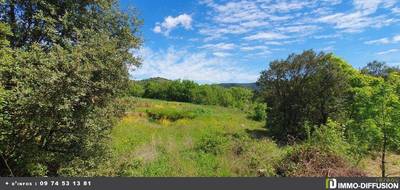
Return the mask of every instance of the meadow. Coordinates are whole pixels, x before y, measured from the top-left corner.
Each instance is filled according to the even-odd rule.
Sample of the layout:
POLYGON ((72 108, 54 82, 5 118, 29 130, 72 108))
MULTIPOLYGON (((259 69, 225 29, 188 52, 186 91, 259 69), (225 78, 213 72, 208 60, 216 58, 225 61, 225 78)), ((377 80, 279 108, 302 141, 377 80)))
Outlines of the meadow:
MULTIPOLYGON (((112 131, 112 139, 110 143, 113 156, 94 173, 109 176, 164 176, 182 176, 186 177, 193 176, 278 176, 277 170, 283 159, 296 146, 279 146, 266 135, 265 123, 251 119, 240 109, 204 105, 139 98, 129 98, 130 105, 125 115, 117 124, 112 131)), ((379 158, 367 157, 356 165, 369 176, 379 176, 380 172, 379 163, 379 158)), ((396 171, 400 171, 400 155, 390 154, 389 159, 389 174, 395 175, 396 171)))
POLYGON ((264 132, 263 123, 249 119, 243 112, 237 109, 214 106, 196 105, 188 103, 171 102, 138 98, 132 98, 132 106, 123 118, 112 131, 112 140, 111 144, 115 160, 109 162, 116 167, 103 166, 103 171, 108 175, 137 176, 255 176, 259 174, 274 175, 274 163, 281 158, 284 149, 279 147, 272 141, 262 136, 264 132), (180 115, 178 120, 170 119, 171 115, 180 115), (150 116, 156 113, 161 116, 156 119, 150 116))

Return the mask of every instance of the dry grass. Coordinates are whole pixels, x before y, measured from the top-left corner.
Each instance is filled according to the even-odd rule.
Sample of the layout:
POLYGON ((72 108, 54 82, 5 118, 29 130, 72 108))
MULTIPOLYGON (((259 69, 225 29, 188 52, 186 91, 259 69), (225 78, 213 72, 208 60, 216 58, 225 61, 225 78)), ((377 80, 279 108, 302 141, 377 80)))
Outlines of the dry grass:
MULTIPOLYGON (((377 154, 377 156, 373 156, 366 158, 361 161, 360 166, 366 171, 367 175, 367 176, 374 177, 380 177, 381 175, 381 167, 380 169, 381 162, 380 158, 377 154)), ((387 165, 386 169, 387 171, 388 177, 400 177, 400 154, 390 153, 387 157, 387 165)))

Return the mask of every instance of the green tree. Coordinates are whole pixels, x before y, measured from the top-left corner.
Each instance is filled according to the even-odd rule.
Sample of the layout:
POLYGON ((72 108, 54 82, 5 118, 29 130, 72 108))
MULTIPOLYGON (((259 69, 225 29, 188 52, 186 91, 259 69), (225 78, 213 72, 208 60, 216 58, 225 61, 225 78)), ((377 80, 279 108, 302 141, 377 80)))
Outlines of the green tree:
POLYGON ((379 77, 388 77, 389 74, 393 72, 400 72, 400 68, 398 67, 392 67, 388 66, 385 62, 380 62, 375 60, 367 64, 367 66, 363 67, 360 71, 364 74, 366 74, 379 77))
MULTIPOLYGON (((1 113, 5 113, 9 125, 1 126, 0 137, 1 152, 10 169, 0 168, 0 175, 6 176, 12 173, 17 176, 55 175, 68 175, 88 167, 94 167, 95 158, 101 158, 105 149, 104 143, 112 126, 112 118, 120 113, 112 104, 116 97, 124 91, 128 83, 128 65, 139 65, 140 59, 133 57, 130 51, 140 46, 141 40, 137 35, 139 23, 135 16, 130 17, 118 11, 115 2, 111 0, 91 1, 34 1, 8 0, 0 4, 0 21, 10 26, 11 35, 5 36, 10 42, 10 47, 13 51, 10 55, 14 60, 10 63, 1 58, 1 85, 7 95, 2 100, 1 113)), ((2 52, 8 49, 2 48, 2 52)))
POLYGON ((262 72, 260 77, 257 83, 260 87, 260 92, 268 106, 267 127, 274 138, 285 143, 290 139, 297 140, 303 140, 307 136, 303 126, 307 122, 315 126, 325 125, 330 117, 335 120, 341 118, 345 110, 343 105, 348 87, 348 75, 347 71, 350 66, 342 60, 330 54, 320 53, 318 54, 311 50, 308 50, 299 55, 293 54, 289 56, 286 60, 278 60, 271 62, 268 69, 262 72))
POLYGON ((142 97, 144 95, 145 91, 144 87, 143 86, 143 85, 138 82, 134 81, 131 81, 130 84, 128 92, 128 95, 136 97, 142 97))

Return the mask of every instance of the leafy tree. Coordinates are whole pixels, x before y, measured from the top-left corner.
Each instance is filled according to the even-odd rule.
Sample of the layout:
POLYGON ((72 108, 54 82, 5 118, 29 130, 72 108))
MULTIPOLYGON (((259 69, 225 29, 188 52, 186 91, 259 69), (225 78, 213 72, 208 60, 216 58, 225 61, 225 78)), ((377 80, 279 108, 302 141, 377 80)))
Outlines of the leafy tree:
POLYGON ((167 93, 168 99, 167 97, 168 100, 184 102, 192 102, 193 91, 198 85, 193 82, 193 81, 186 80, 180 81, 181 80, 176 80, 171 82, 170 82, 168 86, 168 95, 167 93))
POLYGON ((229 87, 229 92, 230 92, 234 100, 233 103, 234 105, 232 106, 239 108, 243 108, 251 104, 252 102, 253 92, 249 89, 241 87, 231 87, 230 89, 229 87))
POLYGON ((354 143, 354 151, 358 151, 360 155, 364 155, 371 151, 381 151, 381 161, 382 177, 386 176, 385 166, 386 160, 386 154, 387 150, 399 151, 400 145, 400 127, 399 123, 400 117, 400 109, 399 95, 396 89, 398 88, 400 80, 399 74, 392 73, 385 77, 385 79, 381 77, 365 76, 363 77, 364 85, 352 88, 353 95, 350 118, 347 124, 348 138, 352 145, 354 143))
MULTIPOLYGON (((7 163, 9 170, 0 167, 0 175, 32 176, 39 175, 55 176, 63 174, 67 175, 83 168, 94 167, 95 158, 103 156, 105 149, 104 143, 112 126, 112 118, 122 112, 111 104, 119 94, 127 87, 128 77, 128 64, 138 65, 140 60, 131 54, 129 50, 140 47, 141 39, 135 35, 140 24, 134 15, 132 19, 124 14, 119 12, 114 0, 86 1, 52 1, 48 0, 38 1, 8 0, 0 4, 0 21, 7 24, 10 28, 11 34, 4 37, 11 42, 9 47, 13 52, 6 54, 14 60, 8 61, 2 57, 0 65, 0 75, 3 94, 7 94, 2 100, 1 113, 5 113, 1 120, 7 119, 7 124, 0 127, 0 141, 3 164, 7 163)), ((0 39, 4 40, 3 25, 1 24, 2 35, 0 39)), ((1 52, 8 51, 7 47, 2 46, 1 52)))
POLYGON ((128 95, 136 97, 142 97, 144 95, 145 91, 144 86, 134 81, 131 81, 130 84, 128 92, 128 95))
POLYGON ((297 140, 301 140, 305 139, 306 135, 303 125, 308 122, 312 125, 325 125, 329 118, 339 119, 345 110, 343 105, 348 87, 348 78, 346 70, 350 66, 340 59, 330 54, 320 53, 318 54, 311 50, 308 50, 299 55, 293 54, 289 56, 286 60, 277 60, 270 63, 269 69, 263 71, 257 83, 260 87, 260 92, 268 106, 267 127, 274 138, 285 143, 292 139, 297 140))
POLYGON ((363 74, 366 74, 379 77, 388 77, 389 74, 393 72, 400 72, 400 68, 396 67, 392 67, 388 66, 385 62, 380 62, 375 60, 367 64, 361 71, 363 74))

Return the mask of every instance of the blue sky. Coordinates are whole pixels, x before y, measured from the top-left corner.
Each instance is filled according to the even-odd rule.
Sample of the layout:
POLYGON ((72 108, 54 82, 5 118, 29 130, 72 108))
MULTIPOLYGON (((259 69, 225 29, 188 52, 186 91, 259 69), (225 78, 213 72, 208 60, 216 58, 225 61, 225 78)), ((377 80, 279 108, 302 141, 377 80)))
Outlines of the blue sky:
POLYGON ((139 53, 143 60, 142 66, 131 72, 133 79, 142 79, 152 77, 163 77, 171 79, 188 79, 203 83, 238 82, 253 82, 257 80, 260 72, 268 67, 269 62, 278 59, 284 59, 291 53, 299 53, 310 48, 319 51, 331 52, 345 59, 356 68, 360 68, 373 60, 384 61, 391 65, 400 66, 400 0, 312 0, 306 1, 296 0, 167 0, 120 0, 120 10, 129 11, 131 6, 138 9, 140 18, 144 20, 144 24, 141 30, 144 41, 143 46, 139 53))

